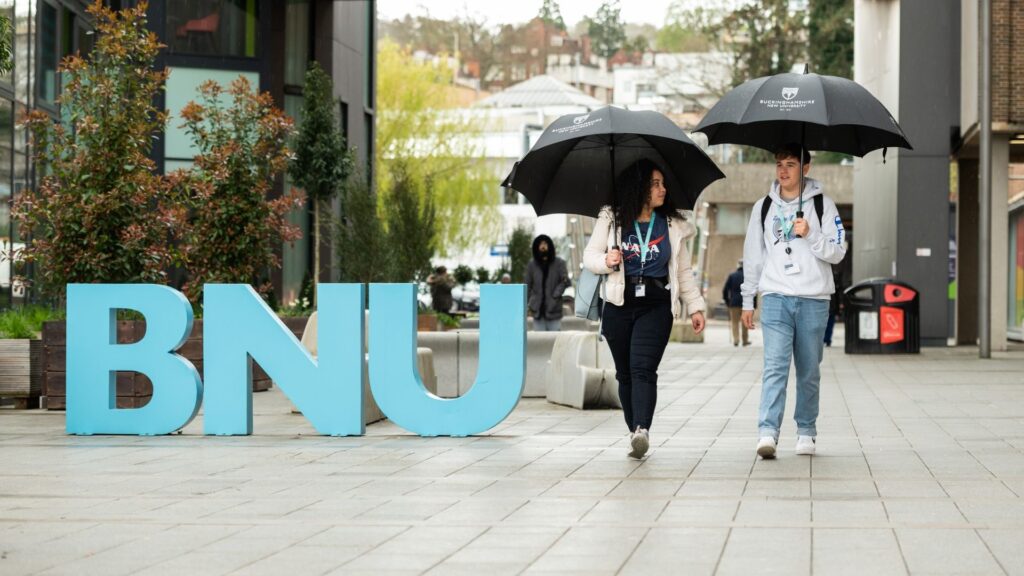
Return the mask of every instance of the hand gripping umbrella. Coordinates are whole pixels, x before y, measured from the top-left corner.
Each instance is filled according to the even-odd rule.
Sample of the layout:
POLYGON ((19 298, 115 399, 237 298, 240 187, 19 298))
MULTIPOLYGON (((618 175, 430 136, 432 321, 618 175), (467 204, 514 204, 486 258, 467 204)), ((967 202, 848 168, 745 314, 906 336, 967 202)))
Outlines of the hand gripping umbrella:
POLYGON ((673 122, 662 114, 651 111, 633 111, 612 107, 605 107, 589 113, 566 115, 558 118, 543 132, 534 146, 513 168, 502 184, 524 194, 538 215, 565 213, 596 216, 604 205, 617 205, 615 185, 616 175, 640 158, 651 159, 663 168, 666 188, 676 207, 691 210, 702 190, 712 182, 725 177, 711 159, 673 122))
MULTIPOLYGON (((912 148, 899 125, 883 105, 861 85, 845 78, 807 73, 806 67, 803 74, 785 73, 750 80, 731 90, 708 112, 695 130, 707 134, 710 144, 730 143, 754 146, 773 152, 780 146, 789 143, 798 143, 806 150, 834 151, 861 157, 874 150, 883 149, 883 160, 886 147, 912 148)), ((800 197, 798 217, 803 217, 803 154, 800 156, 800 197)))

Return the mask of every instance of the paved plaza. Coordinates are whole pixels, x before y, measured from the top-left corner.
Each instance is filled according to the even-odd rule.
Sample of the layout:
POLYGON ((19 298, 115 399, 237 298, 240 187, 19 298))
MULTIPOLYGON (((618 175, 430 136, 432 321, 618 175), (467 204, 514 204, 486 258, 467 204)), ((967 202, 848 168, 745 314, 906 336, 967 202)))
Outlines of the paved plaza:
POLYGON ((483 437, 417 438, 386 422, 370 425, 364 438, 320 438, 277 389, 256 395, 253 437, 203 437, 200 417, 181 434, 167 437, 68 437, 62 412, 0 410, 0 574, 171 574, 368 574, 458 574, 496 576, 503 574, 852 574, 1024 574, 1024 352, 997 353, 991 361, 978 361, 976 349, 925 349, 920 356, 847 356, 840 347, 825 350, 817 457, 793 455, 792 386, 779 459, 765 462, 754 457, 761 360, 760 331, 749 349, 729 346, 724 324, 712 323, 704 345, 671 344, 664 360, 650 456, 641 463, 627 459, 627 437, 619 410, 576 411, 536 399, 524 400, 506 421, 483 437))

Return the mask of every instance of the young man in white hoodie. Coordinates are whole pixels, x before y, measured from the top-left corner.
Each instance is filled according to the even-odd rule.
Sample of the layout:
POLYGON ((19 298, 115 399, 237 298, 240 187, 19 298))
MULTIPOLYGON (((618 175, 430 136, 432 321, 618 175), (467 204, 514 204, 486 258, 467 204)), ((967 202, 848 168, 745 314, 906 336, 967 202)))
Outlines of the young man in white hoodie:
POLYGON ((803 176, 810 170, 810 155, 798 145, 785 145, 776 152, 776 177, 769 194, 754 204, 744 244, 744 281, 741 288, 743 300, 742 323, 753 330, 754 296, 761 292, 761 321, 764 327, 764 364, 757 453, 767 460, 775 457, 783 415, 791 360, 795 362, 797 399, 794 416, 797 426, 796 454, 815 454, 816 422, 819 410, 820 363, 823 356, 823 337, 827 322, 831 295, 835 290, 831 266, 841 261, 845 254, 845 233, 834 201, 823 195, 821 183, 804 177, 803 218, 796 215, 800 209, 800 154, 804 157, 803 176))

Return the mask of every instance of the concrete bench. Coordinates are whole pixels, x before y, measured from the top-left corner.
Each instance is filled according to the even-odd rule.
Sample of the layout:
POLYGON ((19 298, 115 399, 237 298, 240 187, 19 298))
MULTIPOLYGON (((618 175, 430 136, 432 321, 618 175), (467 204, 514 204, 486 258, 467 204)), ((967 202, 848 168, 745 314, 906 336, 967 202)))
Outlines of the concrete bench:
MULTIPOLYGON (((479 332, 474 330, 458 330, 441 332, 420 332, 417 336, 418 347, 432 349, 439 396, 448 398, 461 396, 466 393, 475 381, 478 369, 479 357, 479 332)), ((545 397, 547 393, 546 386, 546 376, 547 364, 559 332, 527 332, 527 343, 526 374, 523 393, 523 397, 545 397)))
MULTIPOLYGON (((374 400, 370 386, 368 360, 368 354, 363 354, 363 398, 364 422, 368 424, 384 419, 385 417, 374 400)), ((436 396, 438 388, 438 380, 434 370, 433 352, 427 348, 417 348, 416 354, 417 358, 417 367, 425 388, 436 396)), ((314 311, 308 321, 302 335, 301 342, 315 359, 317 355, 317 315, 314 311)))
POLYGON ((556 340, 547 369, 547 401, 580 409, 608 407, 613 408, 622 408, 618 396, 618 386, 615 376, 614 364, 606 343, 600 342, 596 332, 560 332, 556 340))
MULTIPOLYGON (((572 316, 564 316, 561 322, 561 331, 596 331, 599 323, 590 321, 584 318, 579 318, 572 316)), ((467 330, 479 330, 479 317, 463 319, 460 323, 460 329, 467 330)), ((532 332, 533 323, 533 319, 528 317, 527 320, 527 330, 532 332)))

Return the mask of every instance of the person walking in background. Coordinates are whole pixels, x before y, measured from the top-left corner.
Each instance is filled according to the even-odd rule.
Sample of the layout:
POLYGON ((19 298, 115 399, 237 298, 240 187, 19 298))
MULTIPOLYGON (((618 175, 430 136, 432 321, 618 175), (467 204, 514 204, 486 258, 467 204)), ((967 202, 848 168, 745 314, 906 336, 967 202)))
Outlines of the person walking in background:
POLYGON ((823 194, 821 183, 805 178, 802 207, 807 217, 796 217, 800 208, 800 182, 810 169, 810 156, 800 145, 788 144, 776 151, 776 178, 768 195, 754 204, 744 244, 744 281, 741 288, 743 300, 742 321, 750 329, 754 329, 754 297, 761 292, 761 321, 764 327, 764 364, 759 416, 759 437, 756 453, 767 460, 775 457, 784 410, 791 361, 795 361, 797 398, 794 418, 797 425, 796 454, 813 455, 816 450, 816 422, 819 411, 820 363, 823 357, 824 337, 831 295, 835 290, 830 264, 838 264, 845 255, 844 229, 834 202, 823 194), (805 170, 800 174, 801 155, 805 170))
POLYGON ((455 285, 455 280, 448 274, 445 266, 438 266, 435 270, 433 274, 429 275, 426 281, 429 287, 431 295, 431 307, 434 311, 446 314, 450 313, 453 303, 452 290, 455 285))
POLYGON ((556 256, 554 244, 549 236, 539 235, 534 239, 532 247, 533 259, 528 262, 523 278, 528 290, 528 310, 533 319, 533 331, 559 331, 563 313, 562 296, 565 290, 570 284, 565 261, 556 256))
POLYGON ((630 457, 638 459, 645 455, 650 445, 649 433, 656 408, 658 368, 669 340, 674 319, 681 316, 684 302, 696 334, 703 331, 705 324, 703 312, 705 304, 691 270, 691 257, 684 240, 695 233, 695 228, 672 204, 667 195, 662 170, 653 162, 643 159, 627 167, 616 179, 618 206, 605 206, 601 211, 584 254, 584 265, 595 274, 608 275, 601 288, 606 305, 603 310, 602 333, 606 338, 614 360, 620 400, 630 437, 630 457))
POLYGON ((742 307, 743 303, 741 289, 743 282, 743 263, 741 259, 738 263, 738 268, 729 275, 723 287, 722 297, 728 309, 733 346, 738 346, 740 342, 740 334, 742 330, 742 343, 744 347, 750 344, 748 327, 741 323, 742 307))

